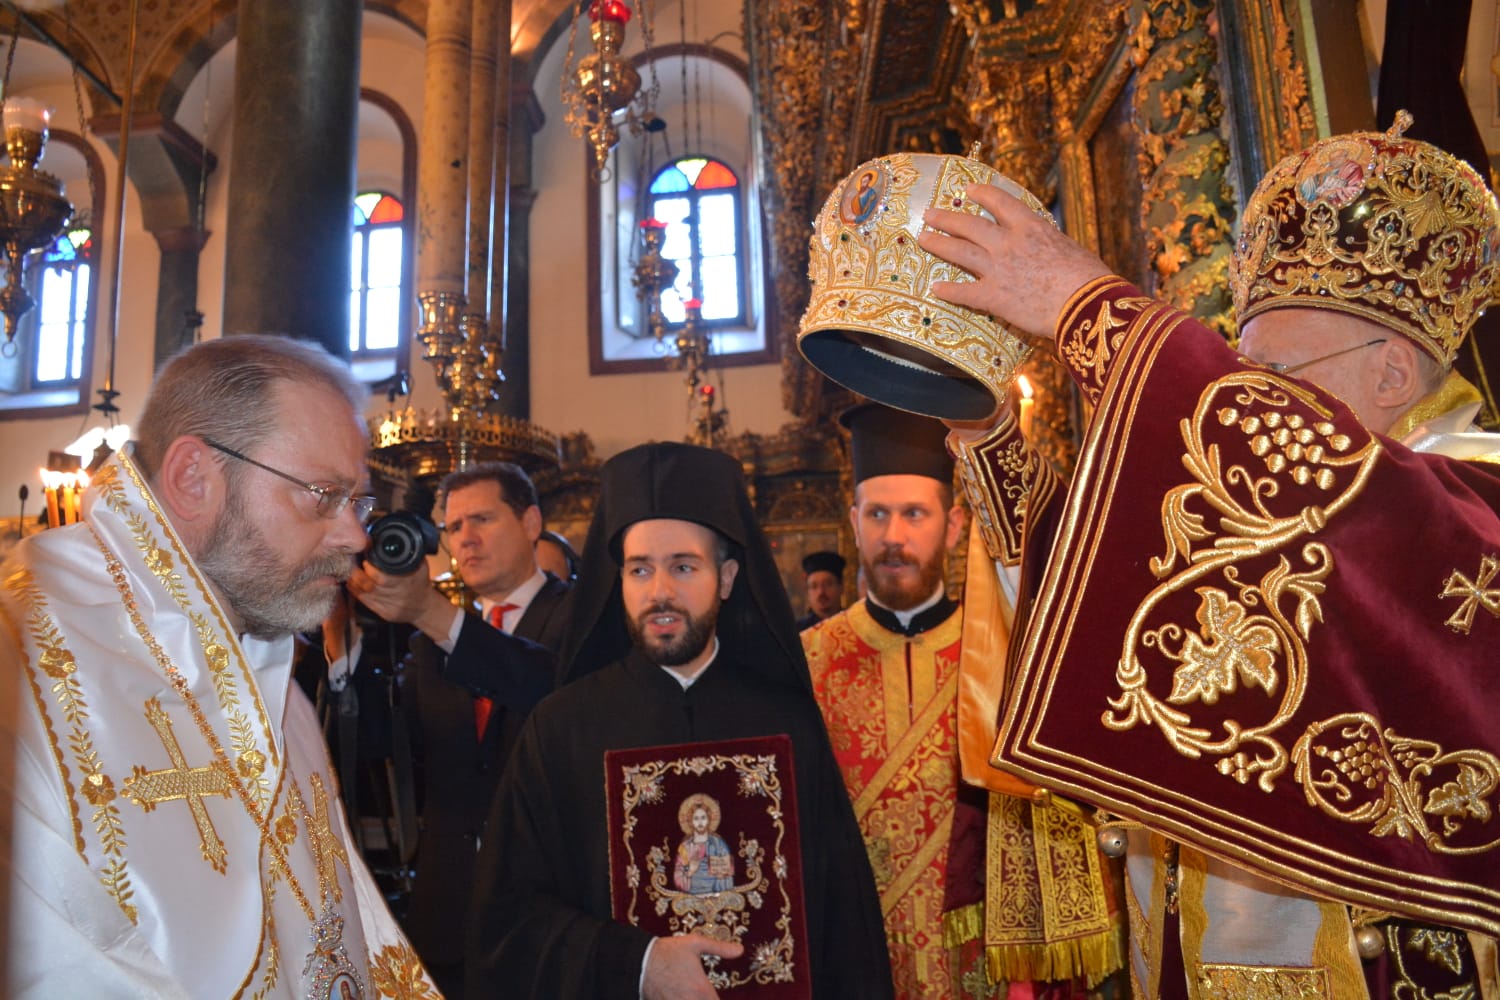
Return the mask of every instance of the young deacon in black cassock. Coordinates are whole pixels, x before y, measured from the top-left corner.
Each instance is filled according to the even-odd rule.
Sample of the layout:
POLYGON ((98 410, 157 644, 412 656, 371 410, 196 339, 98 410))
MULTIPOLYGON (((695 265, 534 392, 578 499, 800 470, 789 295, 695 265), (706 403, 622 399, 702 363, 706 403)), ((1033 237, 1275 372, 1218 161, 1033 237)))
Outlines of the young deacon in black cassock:
POLYGON ((606 750, 788 733, 793 741, 812 994, 821 998, 881 998, 893 995, 883 928, 870 865, 815 700, 790 605, 748 500, 738 463, 725 454, 670 442, 638 447, 613 458, 602 468, 601 496, 586 544, 569 636, 563 647, 561 687, 533 711, 505 773, 486 828, 471 920, 469 995, 548 998, 638 997, 650 933, 611 919, 603 762, 606 750), (626 528, 640 521, 664 518, 701 523, 727 539, 740 568, 718 617, 719 653, 685 692, 673 676, 634 648, 627 632, 620 580, 620 544, 626 528))

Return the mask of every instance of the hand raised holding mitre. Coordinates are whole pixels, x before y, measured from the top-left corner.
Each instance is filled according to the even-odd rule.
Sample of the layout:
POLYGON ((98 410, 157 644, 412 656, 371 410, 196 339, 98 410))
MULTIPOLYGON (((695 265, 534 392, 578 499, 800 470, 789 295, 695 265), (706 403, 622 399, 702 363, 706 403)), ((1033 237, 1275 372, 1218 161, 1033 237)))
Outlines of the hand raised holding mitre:
POLYGON ((1022 331, 1051 340, 1057 319, 1071 295, 1089 281, 1112 273, 1110 268, 1094 255, 1011 195, 992 185, 974 184, 967 187, 966 196, 994 216, 994 221, 974 214, 930 208, 922 218, 931 229, 920 233, 919 246, 976 276, 973 282, 935 281, 931 287, 933 296, 987 313, 1022 331))

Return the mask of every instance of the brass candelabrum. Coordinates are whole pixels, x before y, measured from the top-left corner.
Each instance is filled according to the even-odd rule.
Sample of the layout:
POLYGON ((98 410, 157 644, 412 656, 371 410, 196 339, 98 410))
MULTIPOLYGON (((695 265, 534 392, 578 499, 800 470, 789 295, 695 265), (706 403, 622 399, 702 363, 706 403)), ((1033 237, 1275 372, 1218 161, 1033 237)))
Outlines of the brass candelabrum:
MULTIPOLYGON (((565 121, 575 136, 587 139, 593 153, 592 172, 595 181, 605 178, 609 153, 620 140, 616 117, 627 110, 640 92, 641 78, 629 59, 621 56, 627 24, 633 13, 624 0, 594 0, 587 7, 593 51, 574 62, 574 42, 579 22, 573 23, 563 72, 561 94, 565 107, 565 121)), ((633 127, 650 116, 649 99, 638 114, 626 115, 633 127)), ((650 25, 643 16, 642 30, 648 51, 650 47, 650 25)))
POLYGON ((679 273, 679 266, 661 255, 667 224, 654 218, 648 218, 639 224, 644 248, 635 265, 632 281, 638 295, 648 307, 648 330, 658 343, 664 342, 665 322, 661 308, 661 294, 673 285, 679 273))
POLYGON ((523 420, 491 411, 504 378, 500 346, 490 334, 485 317, 465 313, 465 298, 460 292, 426 291, 418 294, 422 322, 416 334, 424 348, 424 359, 432 363, 445 406, 440 412, 408 408, 391 411, 372 425, 372 466, 396 482, 411 479, 431 485, 447 473, 486 461, 514 461, 533 471, 558 466, 560 453, 557 437, 523 420))
POLYGON ((38 169, 49 134, 50 111, 38 102, 23 98, 9 98, 3 104, 3 123, 8 164, 0 170, 0 251, 4 254, 7 272, 5 285, 0 290, 0 311, 4 316, 5 346, 11 349, 19 319, 35 306, 34 300, 22 284, 27 256, 52 244, 61 234, 73 211, 59 179, 38 169))
POLYGON ((708 332, 702 323, 702 301, 695 298, 684 302, 686 317, 676 336, 674 343, 678 368, 686 370, 690 407, 696 410, 692 417, 693 423, 687 439, 689 443, 715 448, 727 428, 728 414, 720 404, 715 387, 707 381, 708 360, 711 346, 708 332))

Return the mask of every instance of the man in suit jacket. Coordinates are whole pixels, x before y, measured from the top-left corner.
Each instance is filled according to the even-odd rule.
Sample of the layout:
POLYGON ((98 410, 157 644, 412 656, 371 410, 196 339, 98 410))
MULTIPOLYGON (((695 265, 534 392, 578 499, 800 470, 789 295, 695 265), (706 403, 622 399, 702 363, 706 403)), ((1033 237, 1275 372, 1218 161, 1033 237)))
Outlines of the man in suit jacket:
POLYGON ((561 642, 569 584, 538 568, 533 548, 543 526, 535 488, 523 470, 511 463, 492 463, 454 472, 440 486, 446 544, 468 589, 479 595, 478 610, 457 608, 419 573, 396 577, 366 565, 350 578, 350 592, 385 619, 414 625, 411 666, 403 682, 403 700, 420 754, 424 793, 415 880, 407 922, 409 935, 448 997, 462 996, 463 927, 481 829, 505 760, 529 708, 553 687, 554 654, 561 642))

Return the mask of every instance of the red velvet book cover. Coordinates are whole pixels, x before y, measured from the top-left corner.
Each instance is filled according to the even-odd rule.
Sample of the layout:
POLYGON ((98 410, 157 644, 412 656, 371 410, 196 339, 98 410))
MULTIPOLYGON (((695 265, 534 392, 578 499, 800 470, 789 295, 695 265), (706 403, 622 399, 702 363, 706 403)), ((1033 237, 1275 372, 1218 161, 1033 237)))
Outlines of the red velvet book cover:
POLYGON ((745 945, 738 960, 704 959, 713 987, 741 998, 810 998, 801 860, 791 741, 785 734, 765 737, 609 751, 605 756, 611 897, 614 918, 662 937, 693 932, 745 945))

